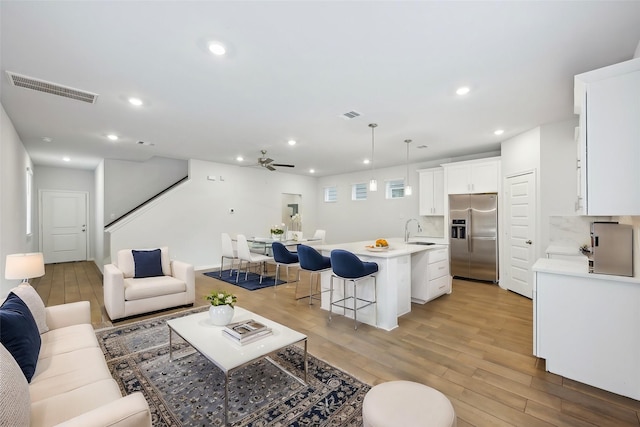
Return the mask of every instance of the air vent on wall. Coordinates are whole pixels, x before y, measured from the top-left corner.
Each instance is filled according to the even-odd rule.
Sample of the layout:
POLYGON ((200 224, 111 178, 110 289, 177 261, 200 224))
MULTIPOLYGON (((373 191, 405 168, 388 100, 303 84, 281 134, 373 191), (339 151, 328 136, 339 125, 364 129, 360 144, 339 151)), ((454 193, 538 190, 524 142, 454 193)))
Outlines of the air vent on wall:
POLYGON ((361 116, 362 114, 353 110, 342 114, 343 115, 339 116, 345 119, 353 119, 361 116))
POLYGON ((96 102, 98 96, 97 94, 81 90, 34 78, 6 71, 10 81, 13 86, 21 87, 68 98, 93 104, 96 102))

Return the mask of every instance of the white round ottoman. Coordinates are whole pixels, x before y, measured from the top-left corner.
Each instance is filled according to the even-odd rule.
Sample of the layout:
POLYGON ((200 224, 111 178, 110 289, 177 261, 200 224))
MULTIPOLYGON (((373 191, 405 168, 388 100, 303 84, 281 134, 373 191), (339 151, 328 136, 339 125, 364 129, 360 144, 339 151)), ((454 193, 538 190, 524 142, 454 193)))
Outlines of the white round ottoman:
POLYGON ((420 426, 441 427, 455 427, 457 422, 455 412, 449 399, 440 392, 423 384, 407 381, 391 381, 374 386, 365 396, 362 407, 364 427, 416 427, 420 426))

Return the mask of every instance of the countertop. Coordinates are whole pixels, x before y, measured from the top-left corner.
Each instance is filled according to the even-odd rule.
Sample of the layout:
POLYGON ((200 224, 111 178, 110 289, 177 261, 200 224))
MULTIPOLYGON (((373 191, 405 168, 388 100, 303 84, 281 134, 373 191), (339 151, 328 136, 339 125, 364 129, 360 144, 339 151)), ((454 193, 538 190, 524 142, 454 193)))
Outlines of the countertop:
POLYGON ((533 266, 532 270, 537 272, 548 273, 581 277, 611 281, 615 281, 640 284, 640 278, 636 277, 632 277, 611 275, 588 273, 588 263, 572 261, 562 259, 544 258, 539 258, 533 266))
MULTIPOLYGON (((393 258, 419 252, 447 248, 448 246, 443 244, 425 245, 411 244, 411 238, 409 243, 405 243, 402 238, 385 238, 389 244, 389 249, 382 251, 369 251, 366 246, 375 244, 375 241, 348 242, 344 243, 326 245, 313 245, 319 251, 330 251, 334 249, 344 249, 358 255, 376 258, 393 258)), ((428 240, 433 242, 438 243, 434 240, 428 240)))

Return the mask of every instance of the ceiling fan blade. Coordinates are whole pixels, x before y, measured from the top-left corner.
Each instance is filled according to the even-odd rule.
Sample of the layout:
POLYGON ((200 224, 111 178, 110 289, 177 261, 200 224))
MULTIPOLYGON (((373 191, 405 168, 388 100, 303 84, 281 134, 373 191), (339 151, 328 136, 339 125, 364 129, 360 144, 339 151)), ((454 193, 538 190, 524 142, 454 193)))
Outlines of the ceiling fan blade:
POLYGON ((286 167, 293 168, 295 167, 295 165, 289 164, 279 164, 273 163, 272 166, 282 167, 286 167))
POLYGON ((264 167, 271 171, 275 171, 276 169, 272 166, 268 164, 265 164, 264 167))
POLYGON ((273 162, 273 159, 269 158, 263 159, 265 158, 261 159, 261 161, 263 164, 267 164, 273 162))

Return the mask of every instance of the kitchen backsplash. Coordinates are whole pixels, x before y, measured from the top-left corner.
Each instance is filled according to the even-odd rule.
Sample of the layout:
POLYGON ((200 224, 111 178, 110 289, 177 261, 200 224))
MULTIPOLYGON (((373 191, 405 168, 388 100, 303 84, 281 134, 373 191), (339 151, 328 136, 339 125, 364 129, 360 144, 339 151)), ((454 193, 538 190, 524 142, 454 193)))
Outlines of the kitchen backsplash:
POLYGON ((444 238, 444 216, 420 216, 420 223, 422 228, 422 232, 418 233, 422 236, 444 238))
POLYGON ((611 217, 568 216, 567 216, 550 216, 550 222, 549 235, 550 245, 565 246, 565 247, 578 248, 584 245, 590 246, 590 230, 591 222, 598 221, 612 221, 611 217))

